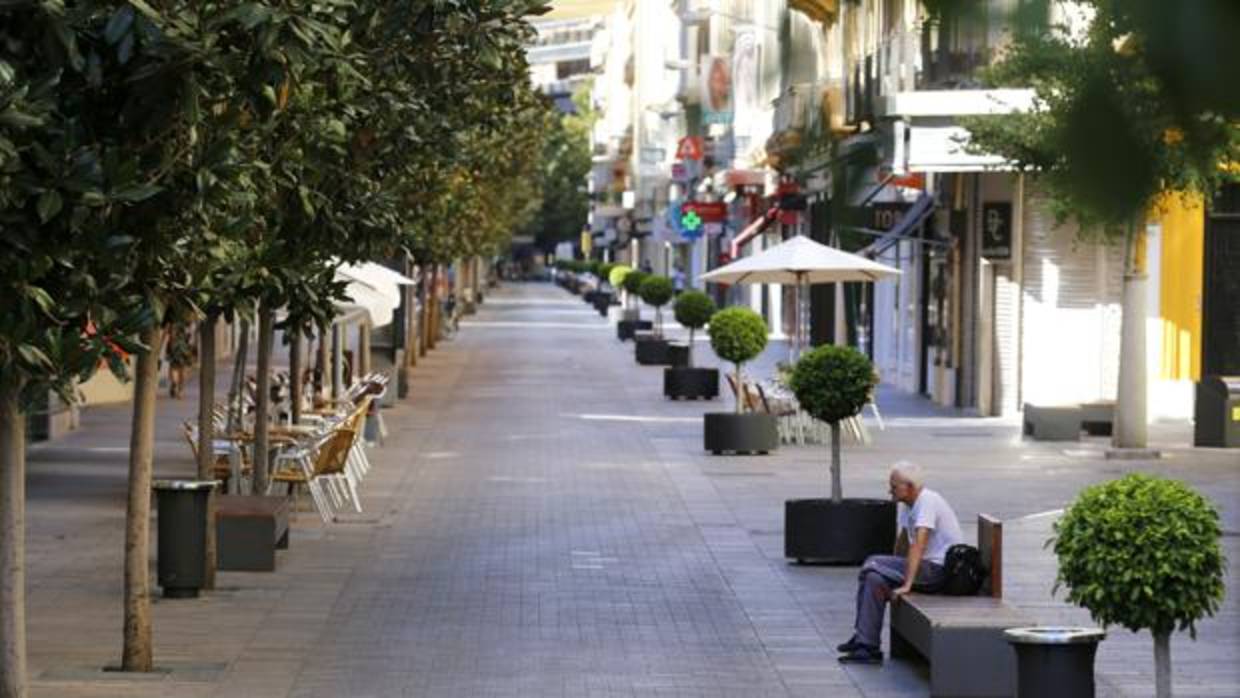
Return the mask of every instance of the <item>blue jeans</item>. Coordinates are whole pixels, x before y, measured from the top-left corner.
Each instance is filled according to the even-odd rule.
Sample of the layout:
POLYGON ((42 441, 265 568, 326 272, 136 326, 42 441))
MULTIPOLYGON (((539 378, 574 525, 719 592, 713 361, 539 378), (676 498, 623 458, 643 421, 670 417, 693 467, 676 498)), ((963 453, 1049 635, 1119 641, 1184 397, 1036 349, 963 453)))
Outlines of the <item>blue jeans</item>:
MULTIPOLYGON (((860 643, 876 648, 880 647, 882 626, 886 606, 892 590, 903 585, 905 581, 906 561, 905 557, 890 555, 875 555, 867 558, 859 573, 856 607, 855 636, 860 643)), ((920 587, 936 587, 944 581, 946 575, 941 565, 922 559, 915 584, 920 587)))

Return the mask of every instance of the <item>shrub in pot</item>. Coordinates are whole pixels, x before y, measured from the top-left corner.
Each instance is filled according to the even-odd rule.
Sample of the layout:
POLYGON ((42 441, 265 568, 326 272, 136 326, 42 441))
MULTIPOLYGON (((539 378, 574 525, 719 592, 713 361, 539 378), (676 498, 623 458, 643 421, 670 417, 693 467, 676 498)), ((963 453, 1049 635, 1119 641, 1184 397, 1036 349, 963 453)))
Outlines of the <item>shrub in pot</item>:
POLYGON ((718 370, 713 368, 697 368, 693 366, 692 354, 695 331, 705 326, 716 312, 716 306, 713 299, 704 292, 696 290, 687 290, 676 297, 673 307, 674 318, 690 331, 684 366, 675 366, 664 370, 664 396, 674 399, 711 399, 718 395, 718 370))
MULTIPOLYGON (((704 417, 704 442, 706 450, 718 454, 726 451, 757 453, 766 453, 779 447, 776 417, 767 413, 744 413, 744 399, 738 395, 735 413, 707 413, 704 417)), ((734 364, 736 385, 742 387, 741 366, 761 353, 767 342, 767 329, 764 319, 750 308, 732 307, 715 313, 711 318, 709 332, 712 347, 718 356, 734 364)))
POLYGON ((655 308, 655 318, 653 326, 653 336, 636 343, 635 356, 638 363, 644 365, 663 365, 672 363, 668 342, 663 338, 662 307, 670 301, 674 294, 671 280, 666 277, 655 275, 646 275, 639 288, 639 295, 645 303, 655 308))
POLYGON ((869 358, 854 348, 828 345, 818 347, 805 354, 793 367, 789 383, 802 409, 812 417, 828 423, 831 436, 831 500, 819 498, 792 500, 785 503, 785 556, 801 561, 819 561, 835 563, 859 563, 872 554, 889 553, 895 536, 896 503, 887 499, 844 499, 842 489, 840 443, 841 421, 856 416, 868 401, 877 382, 877 376, 869 358))
POLYGON ((621 286, 625 292, 626 303, 627 307, 623 319, 617 326, 617 337, 622 340, 631 339, 637 330, 652 329, 652 324, 648 321, 641 321, 640 316, 640 308, 639 297, 641 285, 648 275, 640 270, 631 269, 622 277, 621 286))
POLYGON ((1084 489, 1054 527, 1053 546, 1059 565, 1055 589, 1066 587, 1068 600, 1087 609, 1095 621, 1105 625, 1118 624, 1134 632, 1149 629, 1154 637, 1155 685, 1157 698, 1171 697, 1170 633, 1185 630, 1196 640, 1196 621, 1216 613, 1224 596, 1224 559, 1220 547, 1221 530, 1219 514, 1209 501, 1181 482, 1142 474, 1131 474, 1123 478, 1084 489))

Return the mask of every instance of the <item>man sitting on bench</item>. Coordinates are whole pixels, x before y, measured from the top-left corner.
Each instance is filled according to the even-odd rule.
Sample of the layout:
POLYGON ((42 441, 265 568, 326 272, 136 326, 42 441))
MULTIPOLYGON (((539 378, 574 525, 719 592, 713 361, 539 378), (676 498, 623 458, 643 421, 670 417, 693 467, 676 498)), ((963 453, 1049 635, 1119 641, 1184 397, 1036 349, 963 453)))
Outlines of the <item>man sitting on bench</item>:
POLYGON ((896 555, 874 555, 867 558, 859 573, 854 636, 836 648, 844 654, 839 659, 842 663, 882 663, 881 632, 887 601, 912 591, 915 582, 919 591, 936 589, 945 582, 944 560, 947 549, 963 541, 960 525, 952 508, 940 494, 925 487, 921 467, 903 460, 890 467, 889 488, 892 498, 898 502, 896 555))

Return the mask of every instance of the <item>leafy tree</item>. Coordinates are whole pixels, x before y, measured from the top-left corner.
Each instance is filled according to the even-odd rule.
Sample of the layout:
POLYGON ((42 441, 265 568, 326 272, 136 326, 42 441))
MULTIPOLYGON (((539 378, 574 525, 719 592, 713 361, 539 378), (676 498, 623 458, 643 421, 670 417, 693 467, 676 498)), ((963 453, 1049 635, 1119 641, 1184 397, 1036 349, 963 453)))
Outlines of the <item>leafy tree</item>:
POLYGON ((1073 36, 1071 28, 1047 23, 1047 3, 1035 3, 1018 15, 1012 42, 986 76, 991 85, 1035 88, 1037 107, 1029 113, 966 120, 974 148, 1001 154, 1038 178, 1060 219, 1075 218, 1087 238, 1114 242, 1123 239, 1126 249, 1124 320, 1115 440, 1118 446, 1145 446, 1143 291, 1145 279, 1143 218, 1164 193, 1196 192, 1209 199, 1224 180, 1235 176, 1231 164, 1240 159, 1240 104, 1225 66, 1240 64, 1240 51, 1227 30, 1240 22, 1240 6, 1226 0, 1212 0, 1189 4, 1142 0, 1089 0, 1083 4, 1094 15, 1083 35, 1073 36))
POLYGON ((716 305, 713 299, 705 293, 697 290, 687 290, 678 295, 674 303, 674 314, 676 321, 689 330, 688 355, 687 365, 692 368, 693 364, 692 357, 695 331, 705 326, 716 312, 716 305))
POLYGON ((791 376, 790 385, 800 405, 813 417, 829 424, 831 431, 831 457, 832 499, 837 503, 842 501, 840 445, 840 421, 857 415, 869 400, 878 381, 878 375, 868 357, 854 348, 845 346, 824 345, 813 349, 796 362, 791 376))
POLYGON ((1150 629, 1155 639, 1156 693, 1159 698, 1171 696, 1170 634, 1175 630, 1187 630, 1196 639, 1195 621, 1215 614, 1224 596, 1225 559, 1220 550, 1221 529, 1218 511, 1204 498, 1183 483, 1142 474, 1131 474, 1121 479, 1086 488, 1056 524, 1051 542, 1059 561, 1056 588, 1061 584, 1068 588, 1068 600, 1088 609, 1093 618, 1104 625, 1119 624, 1134 632, 1150 629))
MULTIPOLYGON (((719 357, 734 364, 736 385, 742 386, 741 366, 746 362, 758 356, 766 346, 768 339, 766 323, 763 317, 748 307, 734 306, 715 313, 711 319, 709 332, 712 348, 719 357)), ((737 414, 743 413, 744 402, 739 395, 735 405, 737 414)))
POLYGON ((662 337, 662 317, 661 310, 664 305, 672 299, 674 291, 671 280, 666 277, 651 274, 642 281, 639 291, 643 301, 655 308, 655 322, 654 329, 656 337, 662 337))
POLYGON ((590 85, 584 85, 573 95, 574 113, 559 113, 548 99, 544 98, 544 127, 546 135, 541 154, 541 163, 537 186, 541 192, 541 206, 524 228, 525 233, 533 236, 538 247, 548 253, 553 251, 557 243, 576 240, 586 224, 589 205, 588 195, 585 191, 585 179, 591 167, 590 134, 594 123, 598 118, 589 101, 590 85))

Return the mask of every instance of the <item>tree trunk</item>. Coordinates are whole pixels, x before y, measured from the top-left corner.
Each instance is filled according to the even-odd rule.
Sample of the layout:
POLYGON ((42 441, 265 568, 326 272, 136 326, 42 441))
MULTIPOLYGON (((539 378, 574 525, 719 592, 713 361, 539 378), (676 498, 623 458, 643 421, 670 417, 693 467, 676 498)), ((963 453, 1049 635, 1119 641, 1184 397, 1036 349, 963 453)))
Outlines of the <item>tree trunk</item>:
POLYGON ((1172 698, 1172 671, 1170 645, 1170 632, 1154 632, 1155 678, 1156 698, 1172 698))
POLYGON ((744 411, 746 396, 746 387, 742 380, 741 367, 738 362, 735 366, 736 404, 736 414, 742 414, 744 411))
POLYGON ((253 494, 266 494, 268 481, 269 424, 268 420, 270 409, 270 378, 274 332, 273 321, 273 312, 265 301, 259 307, 259 330, 257 354, 254 430, 253 475, 253 494))
POLYGON ((662 328, 661 306, 655 306, 655 314, 654 333, 657 338, 662 339, 663 335, 662 328))
POLYGON ((23 698, 27 695, 26 670, 25 595, 24 537, 25 533, 25 417, 19 406, 20 385, 12 385, 0 390, 0 698, 23 698))
MULTIPOLYGON (((216 358, 215 335, 216 316, 210 315, 200 323, 199 336, 199 399, 197 475, 200 480, 214 480, 215 453, 213 448, 214 430, 213 410, 215 397, 215 364, 216 358)), ((217 547, 214 522, 215 502, 215 493, 213 490, 208 499, 204 564, 205 575, 203 589, 214 589, 217 555, 217 547)))
POLYGON ((1147 276, 1145 266, 1145 234, 1142 227, 1132 224, 1126 237, 1126 259, 1124 280, 1119 375, 1113 445, 1118 448, 1145 448, 1147 444, 1147 392, 1145 315, 1147 276))
POLYGON ((290 398, 291 406, 290 419, 293 424, 299 424, 301 420, 303 395, 302 364, 302 350, 303 336, 301 331, 295 329, 289 337, 289 358, 291 383, 290 388, 290 398))
MULTIPOLYGON (((240 338, 230 389, 228 415, 228 424, 229 430, 234 432, 239 430, 244 417, 243 396, 245 371, 248 358, 249 331, 250 325, 248 320, 243 319, 240 324, 240 338)), ((234 490, 238 483, 233 483, 234 490)))
POLYGON ((690 327, 690 329, 686 362, 687 367, 691 368, 694 366, 693 359, 694 335, 694 328, 690 327))
POLYGON ((318 339, 316 361, 315 397, 320 400, 324 397, 328 381, 328 373, 330 362, 330 341, 329 336, 330 326, 321 324, 318 328, 318 339))
POLYGON ((125 536, 124 610, 122 671, 150 672, 153 668, 152 632, 150 615, 151 593, 149 539, 152 469, 158 375, 158 358, 162 349, 163 333, 161 326, 154 326, 144 332, 144 343, 149 349, 138 354, 137 359, 130 451, 125 536))
POLYGON ((830 422, 831 442, 831 476, 832 500, 837 504, 842 503, 841 454, 840 456, 841 446, 840 426, 839 422, 830 422))

